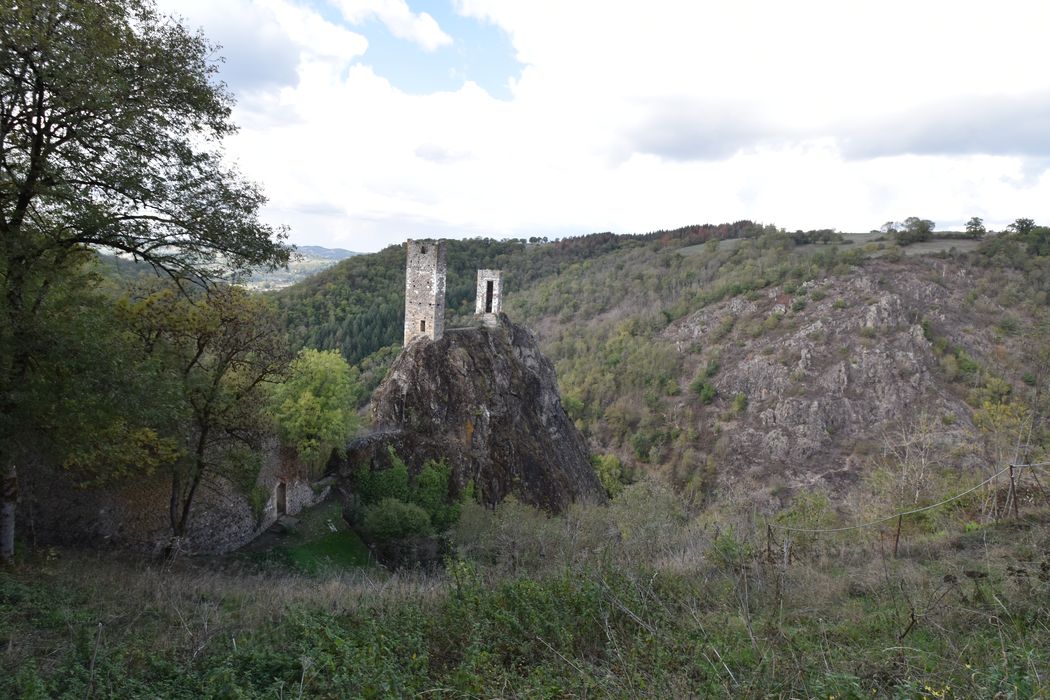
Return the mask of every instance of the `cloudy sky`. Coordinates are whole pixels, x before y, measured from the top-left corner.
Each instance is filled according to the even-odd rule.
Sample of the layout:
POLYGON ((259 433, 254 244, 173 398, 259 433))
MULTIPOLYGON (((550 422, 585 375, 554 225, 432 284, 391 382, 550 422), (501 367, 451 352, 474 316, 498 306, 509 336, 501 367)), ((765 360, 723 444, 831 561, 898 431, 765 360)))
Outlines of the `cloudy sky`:
POLYGON ((266 219, 291 226, 292 242, 371 251, 411 237, 512 237, 577 235, 597 231, 634 232, 746 218, 787 228, 865 231, 913 215, 934 219, 940 229, 959 228, 975 214, 997 228, 1023 215, 1050 224, 1050 71, 1045 46, 1050 24, 1050 2, 905 0, 694 0, 162 0, 161 4, 223 46, 221 76, 237 95, 239 134, 228 143, 229 156, 270 196, 266 219))

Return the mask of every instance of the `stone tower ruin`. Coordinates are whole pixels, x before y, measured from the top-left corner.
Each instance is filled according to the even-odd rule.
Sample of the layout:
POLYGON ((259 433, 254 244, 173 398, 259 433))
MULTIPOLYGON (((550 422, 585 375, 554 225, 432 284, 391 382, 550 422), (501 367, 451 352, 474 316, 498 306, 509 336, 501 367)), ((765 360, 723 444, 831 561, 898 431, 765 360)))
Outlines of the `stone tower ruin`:
POLYGON ((444 325, 446 274, 446 244, 444 240, 407 240, 407 247, 404 345, 406 346, 417 337, 424 336, 433 340, 439 339, 443 336, 444 325))
POLYGON ((487 325, 496 325, 496 317, 501 311, 501 303, 503 283, 501 270, 483 270, 479 269, 477 275, 476 315, 479 315, 487 325))

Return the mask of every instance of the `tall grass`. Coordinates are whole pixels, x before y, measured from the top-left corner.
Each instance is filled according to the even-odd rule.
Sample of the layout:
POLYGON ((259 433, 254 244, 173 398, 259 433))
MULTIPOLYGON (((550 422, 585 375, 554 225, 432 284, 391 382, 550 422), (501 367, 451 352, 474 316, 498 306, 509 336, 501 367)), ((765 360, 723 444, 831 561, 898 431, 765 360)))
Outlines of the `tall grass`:
POLYGON ((491 511, 467 506, 452 536, 453 556, 442 573, 361 571, 309 576, 224 569, 214 562, 179 562, 167 568, 100 555, 55 550, 0 576, 1 695, 16 697, 872 697, 1046 697, 1050 647, 1050 512, 1033 508, 1019 519, 973 529, 961 518, 933 532, 907 533, 896 557, 891 556, 892 531, 785 543, 751 512, 722 512, 716 522, 691 515, 679 497, 653 482, 631 485, 607 507, 577 507, 555 518, 510 501, 491 511))

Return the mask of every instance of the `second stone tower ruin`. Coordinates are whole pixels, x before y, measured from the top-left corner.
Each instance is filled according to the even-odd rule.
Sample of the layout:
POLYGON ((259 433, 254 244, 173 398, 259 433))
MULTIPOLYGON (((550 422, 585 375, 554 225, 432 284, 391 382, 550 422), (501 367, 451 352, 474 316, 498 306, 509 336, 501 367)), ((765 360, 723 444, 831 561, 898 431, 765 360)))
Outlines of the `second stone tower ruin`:
POLYGON ((502 277, 502 270, 489 270, 479 269, 477 275, 476 315, 480 315, 485 324, 496 325, 496 317, 501 311, 501 303, 503 282, 502 277))

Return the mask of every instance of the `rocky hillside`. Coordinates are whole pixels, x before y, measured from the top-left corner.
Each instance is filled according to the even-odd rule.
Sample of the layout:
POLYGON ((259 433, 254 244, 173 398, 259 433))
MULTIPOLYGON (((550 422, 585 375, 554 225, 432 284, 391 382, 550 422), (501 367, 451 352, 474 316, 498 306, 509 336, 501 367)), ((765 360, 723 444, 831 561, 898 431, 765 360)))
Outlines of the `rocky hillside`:
POLYGON ((571 269, 545 285, 508 301, 510 313, 527 316, 556 365, 567 408, 595 452, 618 459, 626 481, 654 471, 698 501, 754 500, 775 507, 802 491, 824 489, 837 501, 887 465, 914 458, 918 443, 930 470, 946 480, 985 472, 994 464, 1046 450, 1047 322, 1047 258, 1030 258, 1008 241, 990 241, 978 252, 906 257, 891 249, 856 250, 845 255, 810 252, 758 239, 729 249, 708 245, 699 255, 685 256, 649 249, 571 269))
MULTIPOLYGON (((743 486, 754 494, 824 484, 835 488, 857 480, 887 451, 928 432, 939 463, 964 468, 979 465, 989 456, 980 447, 985 437, 974 421, 984 402, 1024 390, 1020 368, 995 362, 995 357, 1022 357, 1020 344, 995 324, 1010 312, 973 293, 975 278, 964 267, 943 261, 895 263, 874 262, 847 275, 810 281, 789 290, 779 285, 751 298, 737 297, 700 310, 665 328, 660 337, 674 343, 686 366, 718 368, 707 381, 717 394, 699 413, 697 425, 706 454, 718 466, 720 487, 743 486)), ((694 397, 672 401, 679 411, 694 397)))
POLYGON ((501 315, 498 327, 451 329, 438 341, 420 341, 410 344, 393 363, 389 373, 371 399, 376 436, 351 445, 344 473, 364 465, 381 466, 386 446, 391 444, 410 465, 419 465, 428 459, 444 459, 453 467, 454 479, 460 487, 471 481, 483 503, 496 504, 512 493, 521 501, 555 512, 578 500, 604 500, 604 491, 589 461, 589 454, 583 439, 562 408, 553 366, 540 351, 534 335, 501 315))
MULTIPOLYGON (((462 291, 450 296, 449 323, 459 322, 472 296, 472 270, 481 265, 504 268, 507 280, 504 308, 513 320, 535 330, 541 351, 554 363, 565 411, 602 463, 603 482, 618 474, 625 483, 654 472, 699 503, 738 495, 775 505, 801 491, 826 487, 833 498, 841 498, 895 459, 919 433, 925 455, 948 480, 972 466, 969 476, 1026 450, 1032 455, 1050 449, 1046 401, 1049 372, 1037 349, 1050 346, 1050 259, 1014 234, 997 234, 977 244, 944 238, 935 250, 903 249, 880 237, 780 231, 773 228, 701 228, 626 238, 604 234, 556 244, 482 241, 454 242, 459 267, 449 282, 462 291)), ((374 256, 356 256, 311 287, 300 285, 281 298, 294 328, 331 329, 312 320, 318 313, 353 325, 355 308, 384 309, 391 329, 403 301, 393 273, 403 269, 403 250, 393 249, 374 256), (337 291, 350 301, 334 306, 337 291)), ((376 339, 349 326, 332 336, 345 338, 349 358, 361 357, 362 375, 378 382, 398 347, 365 356, 376 339)))

